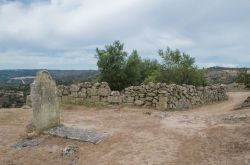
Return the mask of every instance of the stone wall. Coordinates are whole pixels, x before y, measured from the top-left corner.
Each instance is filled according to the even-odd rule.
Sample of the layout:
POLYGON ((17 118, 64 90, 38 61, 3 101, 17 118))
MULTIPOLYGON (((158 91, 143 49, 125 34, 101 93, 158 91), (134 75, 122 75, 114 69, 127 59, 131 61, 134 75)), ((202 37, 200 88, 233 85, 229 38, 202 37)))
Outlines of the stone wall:
POLYGON ((108 102, 112 95, 110 94, 112 93, 110 88, 108 84, 106 82, 98 83, 93 84, 89 82, 84 82, 86 83, 73 84, 69 86, 65 86, 59 85, 58 87, 58 91, 59 101, 63 103, 80 104, 82 104, 87 101, 90 102, 108 102))
POLYGON ((58 86, 58 94, 60 103, 83 104, 86 102, 100 102, 107 103, 128 104, 140 106, 144 106, 153 107, 161 110, 174 109, 187 109, 199 105, 208 104, 210 103, 227 99, 226 91, 226 87, 222 85, 217 85, 202 87, 197 87, 190 85, 181 85, 183 86, 173 84, 169 85, 162 83, 156 83, 158 84, 150 83, 147 85, 136 86, 132 86, 124 89, 121 93, 118 91, 111 91, 109 85, 105 82, 92 84, 88 82, 84 82, 86 83, 74 84, 67 86, 58 86))
POLYGON ((225 86, 221 85, 215 86, 197 87, 190 85, 181 85, 183 86, 173 84, 167 85, 164 83, 158 83, 156 84, 152 83, 147 84, 149 85, 133 86, 125 89, 125 94, 124 92, 125 97, 124 102, 142 106, 142 105, 155 107, 158 109, 187 109, 199 105, 208 104, 210 103, 227 99, 226 90, 225 86))
POLYGON ((25 99, 24 95, 22 91, 3 90, 0 90, 0 108, 5 107, 3 108, 18 107, 22 107, 25 103, 25 99))

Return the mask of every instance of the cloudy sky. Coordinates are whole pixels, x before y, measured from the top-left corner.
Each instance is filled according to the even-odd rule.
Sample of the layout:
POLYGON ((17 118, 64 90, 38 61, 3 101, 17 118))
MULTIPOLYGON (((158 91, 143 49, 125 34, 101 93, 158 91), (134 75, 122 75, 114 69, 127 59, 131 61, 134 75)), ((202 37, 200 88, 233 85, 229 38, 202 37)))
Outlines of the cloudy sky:
POLYGON ((97 69, 96 64, 96 60, 94 56, 96 47, 102 48, 104 45, 109 44, 118 39, 125 44, 125 49, 129 52, 136 48, 143 58, 160 59, 157 54, 157 50, 168 46, 173 49, 178 48, 196 58, 197 66, 204 67, 219 65, 221 66, 240 67, 250 67, 250 0, 49 0, 0 0, 0 69, 46 68, 49 69, 97 69))

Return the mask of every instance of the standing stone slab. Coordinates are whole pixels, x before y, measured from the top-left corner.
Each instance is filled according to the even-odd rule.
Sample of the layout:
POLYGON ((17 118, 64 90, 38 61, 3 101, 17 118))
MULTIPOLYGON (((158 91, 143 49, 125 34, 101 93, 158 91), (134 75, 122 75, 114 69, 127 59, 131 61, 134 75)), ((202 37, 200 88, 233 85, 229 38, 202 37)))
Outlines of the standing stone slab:
POLYGON ((53 80, 48 71, 43 70, 39 72, 38 72, 36 77, 34 81, 31 86, 31 95, 33 114, 33 125, 34 123, 36 133, 40 133, 45 130, 59 125, 60 123, 59 107, 58 102, 57 93, 57 89, 55 81, 53 80))
POLYGON ((157 105, 157 109, 162 111, 167 110, 168 106, 167 101, 167 97, 165 96, 160 96, 159 99, 159 101, 157 105))

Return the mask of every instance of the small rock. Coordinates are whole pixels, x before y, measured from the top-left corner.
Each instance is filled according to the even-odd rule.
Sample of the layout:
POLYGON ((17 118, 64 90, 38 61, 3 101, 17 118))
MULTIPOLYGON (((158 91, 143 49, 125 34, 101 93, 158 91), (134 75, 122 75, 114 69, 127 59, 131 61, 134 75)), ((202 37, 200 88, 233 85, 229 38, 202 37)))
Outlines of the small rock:
POLYGON ((69 145, 65 147, 62 151, 62 155, 65 156, 69 156, 73 154, 77 151, 78 147, 75 145, 69 145))
POLYGON ((28 139, 24 139, 17 142, 13 147, 17 149, 21 149, 27 147, 31 147, 36 146, 42 143, 43 139, 39 138, 35 139, 31 139, 27 138, 28 139))
POLYGON ((36 131, 34 131, 30 133, 27 133, 27 136, 29 139, 37 136, 38 135, 34 132, 36 131))
POLYGON ((70 161, 69 165, 76 165, 78 163, 79 159, 79 157, 77 156, 72 160, 70 161))
POLYGON ((140 100, 136 100, 135 103, 135 105, 140 106, 144 104, 144 102, 140 100))
POLYGON ((23 107, 22 105, 22 109, 30 109, 32 107, 28 105, 24 105, 23 107))
POLYGON ((26 132, 29 133, 33 133, 35 130, 35 126, 33 122, 30 122, 26 127, 26 132))
POLYGON ((149 111, 145 112, 144 113, 144 114, 149 115, 151 115, 151 112, 147 112, 149 111))
POLYGON ((168 113, 166 112, 159 112, 161 113, 157 113, 155 116, 160 118, 164 118, 168 117, 168 113))

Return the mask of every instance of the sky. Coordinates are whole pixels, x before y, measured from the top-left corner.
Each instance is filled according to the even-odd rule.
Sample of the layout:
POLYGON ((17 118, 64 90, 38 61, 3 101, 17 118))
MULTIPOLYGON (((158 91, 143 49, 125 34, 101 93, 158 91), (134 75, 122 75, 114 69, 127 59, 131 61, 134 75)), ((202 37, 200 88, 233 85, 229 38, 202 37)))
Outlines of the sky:
POLYGON ((168 46, 172 49, 178 49, 189 54, 196 59, 196 64, 200 67, 222 66, 229 67, 250 67, 250 0, 0 0, 0 69, 66 69, 68 70, 97 69, 96 63, 95 52, 95 48, 104 48, 105 45, 111 44, 116 40, 120 40, 124 45, 125 50, 130 53, 136 49, 143 58, 156 59, 161 60, 157 52, 159 49, 163 49, 168 46))

